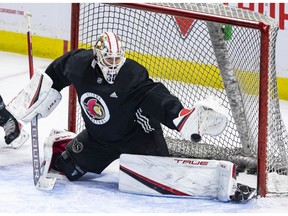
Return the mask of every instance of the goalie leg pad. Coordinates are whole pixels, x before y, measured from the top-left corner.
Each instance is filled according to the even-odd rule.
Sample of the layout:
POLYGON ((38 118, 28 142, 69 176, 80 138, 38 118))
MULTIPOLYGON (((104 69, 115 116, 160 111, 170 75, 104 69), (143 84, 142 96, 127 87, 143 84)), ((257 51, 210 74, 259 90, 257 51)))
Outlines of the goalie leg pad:
POLYGON ((34 116, 38 115, 38 118, 43 118, 48 116, 57 106, 60 102, 62 98, 61 94, 55 89, 51 88, 53 83, 52 79, 46 74, 38 71, 33 76, 29 82, 26 88, 25 88, 8 104, 7 108, 16 118, 21 120, 27 123, 31 121, 34 116))
POLYGON ((76 135, 77 134, 68 131, 62 130, 51 129, 49 136, 46 139, 44 143, 44 160, 42 163, 42 174, 44 177, 48 177, 60 179, 66 179, 66 177, 61 173, 56 170, 55 164, 56 158, 58 158, 61 154, 61 153, 65 151, 67 143, 71 141, 76 135))
POLYGON ((119 188, 120 191, 138 194, 165 196, 185 196, 193 198, 206 198, 217 199, 224 202, 230 201, 230 196, 234 195, 236 189, 235 168, 234 164, 228 161, 209 160, 201 159, 166 157, 139 155, 123 154, 120 157, 119 188))

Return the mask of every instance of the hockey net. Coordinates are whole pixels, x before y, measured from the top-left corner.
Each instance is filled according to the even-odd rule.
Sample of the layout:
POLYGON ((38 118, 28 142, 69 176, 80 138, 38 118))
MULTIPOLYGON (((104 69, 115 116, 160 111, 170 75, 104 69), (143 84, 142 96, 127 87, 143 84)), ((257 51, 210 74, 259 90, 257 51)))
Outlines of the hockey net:
MULTIPOLYGON (((142 4, 73 4, 72 11, 72 23, 71 38, 72 48, 92 48, 98 35, 106 31, 113 31, 121 37, 127 50, 125 56, 137 61, 148 69, 150 76, 156 81, 160 81, 190 109, 194 103, 205 98, 209 95, 217 96, 230 111, 229 125, 221 135, 216 137, 204 136, 200 143, 195 143, 184 141, 178 132, 169 129, 163 126, 170 153, 176 156, 229 160, 248 169, 257 167, 258 177, 258 191, 263 197, 267 194, 283 194, 288 193, 288 186, 280 188, 277 182, 288 176, 288 135, 280 113, 276 76, 275 55, 275 47, 278 25, 274 19, 255 12, 225 6, 221 4, 192 4, 188 3, 142 4)), ((80 132, 84 127, 75 93, 71 87, 70 103, 69 130, 80 132)))

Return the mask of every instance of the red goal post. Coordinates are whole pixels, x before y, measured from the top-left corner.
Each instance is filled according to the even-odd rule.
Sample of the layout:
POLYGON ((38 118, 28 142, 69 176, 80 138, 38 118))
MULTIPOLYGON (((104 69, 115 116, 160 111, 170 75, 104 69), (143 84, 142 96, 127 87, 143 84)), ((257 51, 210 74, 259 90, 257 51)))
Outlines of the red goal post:
MULTIPOLYGON (((97 35, 105 31, 114 31, 120 35, 127 48, 126 55, 131 58, 146 66, 152 78, 165 84, 170 91, 181 99, 185 106, 190 107, 197 101, 204 98, 208 95, 214 94, 223 100, 223 104, 229 108, 231 118, 228 127, 220 137, 204 137, 202 144, 187 143, 176 133, 164 128, 168 146, 172 154, 189 157, 221 159, 229 160, 237 164, 245 163, 246 167, 257 167, 257 175, 258 193, 262 196, 273 193, 282 194, 288 192, 287 188, 278 190, 275 186, 268 186, 274 179, 269 177, 272 172, 283 177, 288 177, 288 135, 280 114, 276 77, 275 54, 275 47, 278 25, 276 21, 259 13, 226 6, 220 4, 180 3, 160 3, 146 4, 142 3, 84 4, 72 4, 71 33, 71 49, 82 48, 92 49, 97 35), (185 26, 188 31, 188 36, 184 37, 178 32, 175 17, 180 17, 184 27, 190 19, 191 26, 185 26), (229 39, 225 40, 223 34, 225 27, 229 27, 233 30, 227 33, 229 39)), ((68 130, 78 132, 84 127, 77 107, 77 100, 75 91, 72 86, 69 97, 69 109, 68 130)))

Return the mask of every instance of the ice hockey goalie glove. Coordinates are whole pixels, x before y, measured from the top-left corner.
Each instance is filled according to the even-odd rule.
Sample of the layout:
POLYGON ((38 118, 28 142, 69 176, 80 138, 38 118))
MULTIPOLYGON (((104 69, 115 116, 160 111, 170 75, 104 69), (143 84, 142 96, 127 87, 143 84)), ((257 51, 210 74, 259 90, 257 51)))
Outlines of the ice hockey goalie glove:
POLYGON ((228 118, 229 116, 228 111, 220 102, 217 98, 213 97, 209 97, 205 99, 196 103, 192 109, 182 109, 179 114, 179 117, 175 118, 173 121, 178 130, 182 135, 184 139, 195 142, 199 142, 204 134, 208 134, 214 136, 218 135, 223 132, 228 122, 228 118))

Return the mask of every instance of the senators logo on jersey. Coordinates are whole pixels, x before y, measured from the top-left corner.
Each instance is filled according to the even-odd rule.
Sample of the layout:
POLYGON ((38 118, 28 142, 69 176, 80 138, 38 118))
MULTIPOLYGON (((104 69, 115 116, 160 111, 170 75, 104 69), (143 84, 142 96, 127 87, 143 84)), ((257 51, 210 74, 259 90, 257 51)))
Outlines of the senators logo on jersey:
POLYGON ((80 103, 82 108, 87 116, 93 123, 98 125, 105 124, 110 118, 110 114, 107 106, 103 99, 98 95, 93 93, 87 92, 81 96, 80 103))
POLYGON ((90 115, 92 117, 96 119, 103 119, 105 116, 105 112, 103 108, 104 107, 100 105, 96 99, 89 99, 87 103, 83 103, 87 110, 87 111, 90 115))

